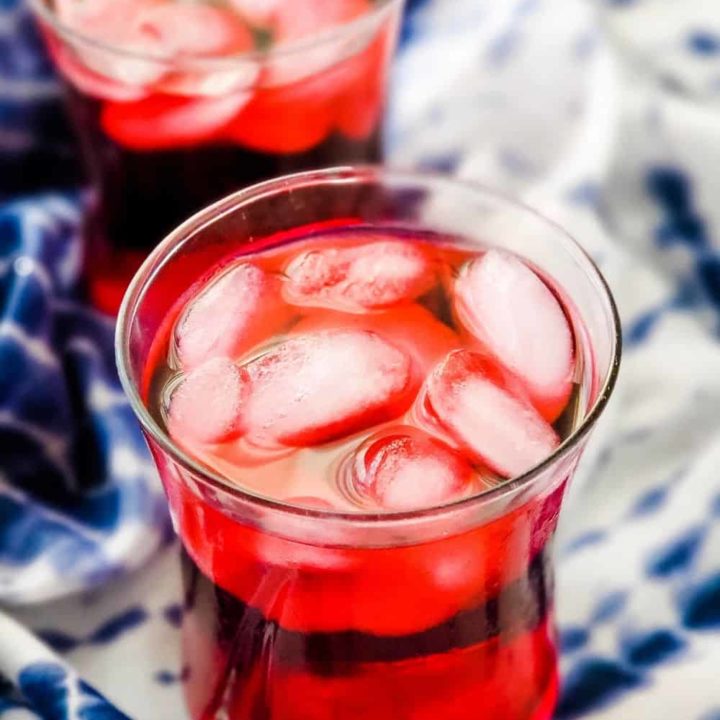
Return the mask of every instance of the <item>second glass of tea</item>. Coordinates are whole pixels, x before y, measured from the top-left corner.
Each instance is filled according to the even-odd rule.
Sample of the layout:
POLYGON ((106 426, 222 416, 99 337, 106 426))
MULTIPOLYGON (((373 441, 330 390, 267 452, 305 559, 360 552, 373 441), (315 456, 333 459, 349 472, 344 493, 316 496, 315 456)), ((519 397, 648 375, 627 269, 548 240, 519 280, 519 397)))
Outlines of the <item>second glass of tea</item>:
POLYGON ((381 125, 389 63, 395 43, 403 0, 140 0, 31 0, 49 49, 66 86, 68 103, 95 196, 87 227, 86 266, 90 298, 98 308, 115 313, 128 282, 150 250, 176 225, 204 206, 241 187, 288 172, 354 162, 375 162, 381 159, 381 125))

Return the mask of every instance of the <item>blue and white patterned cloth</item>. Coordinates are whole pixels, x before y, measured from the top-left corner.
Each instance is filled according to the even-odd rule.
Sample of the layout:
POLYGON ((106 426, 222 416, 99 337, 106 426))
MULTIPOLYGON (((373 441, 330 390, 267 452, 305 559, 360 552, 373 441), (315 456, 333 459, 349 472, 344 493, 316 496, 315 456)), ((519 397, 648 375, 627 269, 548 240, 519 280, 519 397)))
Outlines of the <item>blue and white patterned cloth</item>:
MULTIPOLYGON (((720 23, 715 0, 607 0, 594 6, 585 0, 415 0, 405 25, 390 116, 391 155, 396 163, 441 168, 500 187, 533 204, 568 228, 598 260, 617 297, 625 327, 626 354, 617 393, 588 450, 565 508, 557 545, 557 590, 564 687, 557 720, 720 720, 720 314, 720 23)), ((71 192, 77 174, 57 103, 57 88, 23 10, 12 0, 0 0, 0 193, 7 198, 0 210, 0 601, 9 609, 0 619, 0 719, 5 720, 177 720, 183 717, 178 629, 180 617, 177 563, 160 492, 129 409, 120 395, 112 366, 111 326, 75 301, 81 198, 71 192), (88 682, 113 702, 103 702, 88 682)))

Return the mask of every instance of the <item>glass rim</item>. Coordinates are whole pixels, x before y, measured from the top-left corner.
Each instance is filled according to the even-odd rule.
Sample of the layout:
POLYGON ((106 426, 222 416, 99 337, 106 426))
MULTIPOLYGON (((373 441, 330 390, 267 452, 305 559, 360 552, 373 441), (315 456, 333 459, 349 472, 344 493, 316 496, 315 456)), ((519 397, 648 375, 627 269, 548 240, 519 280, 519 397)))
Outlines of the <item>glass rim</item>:
POLYGON ((101 50, 128 60, 137 60, 177 66, 183 69, 205 70, 212 71, 232 68, 241 63, 258 62, 292 57, 303 52, 330 44, 345 37, 369 28, 385 13, 395 6, 402 6, 405 0, 376 0, 376 4, 368 11, 351 20, 334 26, 318 33, 302 37, 269 50, 254 50, 222 56, 186 55, 181 57, 137 50, 97 39, 74 28, 60 20, 55 12, 47 5, 45 0, 29 0, 29 5, 39 18, 45 22, 62 38, 73 44, 87 46, 95 50, 101 50))
POLYGON ((118 314, 115 338, 115 357, 121 384, 133 411, 145 432, 181 467, 214 489, 249 503, 295 516, 345 522, 351 525, 371 524, 393 526, 417 519, 433 519, 500 498, 531 485, 547 471, 567 458, 594 427, 609 401, 617 379, 622 351, 622 337, 619 313, 608 284, 594 261, 579 243, 561 226, 524 203, 475 181, 460 179, 440 172, 391 169, 371 165, 336 167, 297 173, 276 178, 241 189, 206 207, 188 219, 164 238, 146 259, 133 278, 125 294, 118 314), (157 423, 147 408, 131 375, 130 332, 139 304, 155 273, 192 233, 210 225, 219 217, 243 205, 296 188, 334 181, 348 184, 389 179, 410 183, 452 186, 486 196, 533 216, 560 234, 566 246, 579 253, 596 282, 612 325, 612 350, 608 367, 601 380, 597 396, 574 431, 542 462, 517 476, 468 496, 442 504, 420 509, 384 512, 360 512, 331 510, 294 505, 260 494, 231 482, 185 453, 157 423))

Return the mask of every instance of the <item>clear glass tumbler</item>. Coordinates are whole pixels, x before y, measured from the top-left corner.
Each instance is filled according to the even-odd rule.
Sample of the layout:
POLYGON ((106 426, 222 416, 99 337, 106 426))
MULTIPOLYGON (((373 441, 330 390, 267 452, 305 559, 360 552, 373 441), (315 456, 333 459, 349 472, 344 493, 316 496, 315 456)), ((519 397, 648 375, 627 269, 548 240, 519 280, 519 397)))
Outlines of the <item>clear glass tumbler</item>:
POLYGON ((203 207, 240 188, 286 173, 348 163, 380 161, 382 153, 382 120, 389 67, 402 11, 403 0, 339 0, 331 4, 308 0, 286 3, 285 17, 256 13, 284 3, 246 0, 189 3, 178 0, 30 0, 51 55, 65 83, 67 101, 95 197, 87 228, 86 272, 90 297, 98 308, 115 313, 128 282, 150 250, 180 222, 203 207))
POLYGON ((270 718, 274 720, 368 719, 457 720, 551 720, 558 693, 557 649, 553 625, 553 567, 551 545, 563 496, 591 431, 613 389, 619 365, 620 329, 614 302, 599 271, 579 246, 560 228, 529 209, 481 187, 443 177, 370 168, 341 168, 275 179, 237 193, 197 214, 167 237, 150 256, 132 282, 121 309, 117 335, 117 358, 122 382, 144 430, 167 493, 172 516, 183 547, 185 602, 183 630, 187 701, 194 720, 270 718), (311 224, 351 220, 418 233, 428 230, 468 242, 503 247, 527 259, 559 290, 575 329, 580 354, 579 391, 572 431, 552 455, 531 471, 473 496, 421 511, 368 514, 296 507, 231 484, 188 455, 168 437, 147 405, 147 370, 155 362, 149 350, 180 295, 231 250, 251 252, 269 237, 311 224))

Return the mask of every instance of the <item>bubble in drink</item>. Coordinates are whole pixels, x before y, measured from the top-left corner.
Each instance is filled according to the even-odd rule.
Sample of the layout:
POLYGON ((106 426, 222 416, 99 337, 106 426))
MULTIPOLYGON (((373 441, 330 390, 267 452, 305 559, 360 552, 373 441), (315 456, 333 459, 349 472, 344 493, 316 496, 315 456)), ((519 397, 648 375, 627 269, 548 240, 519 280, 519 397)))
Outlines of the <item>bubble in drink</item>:
POLYGON ((472 465, 461 455, 440 440, 412 427, 399 427, 373 437, 360 449, 353 463, 351 480, 352 486, 351 491, 368 498, 376 505, 387 510, 409 510, 438 505, 467 494, 477 487, 473 481, 472 465))

